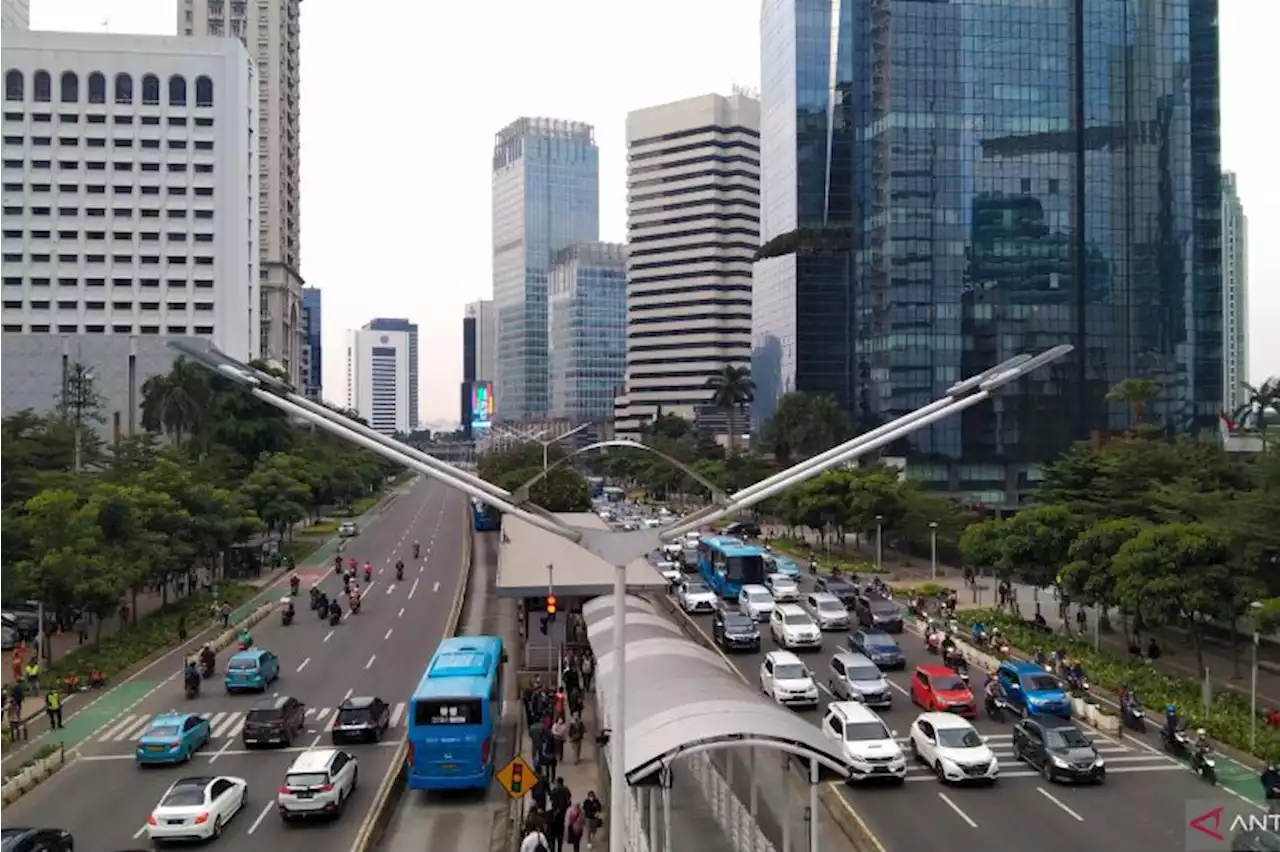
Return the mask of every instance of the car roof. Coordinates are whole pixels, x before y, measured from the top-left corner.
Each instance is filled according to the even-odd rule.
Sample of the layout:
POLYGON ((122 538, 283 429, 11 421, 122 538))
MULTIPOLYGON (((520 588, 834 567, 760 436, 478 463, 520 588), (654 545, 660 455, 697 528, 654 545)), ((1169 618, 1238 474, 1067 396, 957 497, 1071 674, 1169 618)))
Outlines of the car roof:
POLYGON ((922 664, 917 667, 917 672, 923 673, 932 677, 935 676, 939 677, 946 676, 956 676, 956 672, 945 666, 937 664, 922 664))
POLYGON ((332 748, 318 748, 300 753, 287 770, 287 774, 327 771, 334 757, 338 754, 339 750, 332 748))
POLYGON ((878 714, 860 702, 854 701, 835 701, 828 705, 830 710, 850 722, 858 722, 883 721, 878 714))
POLYGON ((833 658, 840 658, 846 666, 874 666, 874 663, 865 655, 856 651, 846 650, 839 650, 833 656, 833 658))
POLYGON ((775 606, 775 611, 780 613, 785 616, 788 615, 803 615, 807 616, 807 613, 798 605, 794 603, 782 603, 775 606))
POLYGON ((188 718, 194 714, 172 710, 157 715, 153 718, 147 728, 165 725, 181 724, 188 718))
POLYGON ((174 782, 169 789, 171 791, 183 787, 195 787, 204 788, 216 780, 217 776, 189 776, 180 779, 174 782))
POLYGON ((1005 661, 1001 666, 1019 674, 1038 673, 1045 673, 1042 667, 1031 661, 1005 661))
POLYGON ((810 593, 808 597, 815 602, 830 602, 839 604, 841 603, 835 595, 824 591, 816 591, 810 593))
POLYGON ((868 638, 872 638, 883 641, 889 642, 896 645, 897 641, 892 636, 882 629, 876 628, 865 628, 858 631, 868 638))
POLYGON ((717 611, 727 618, 731 617, 746 620, 751 620, 750 616, 740 610, 731 608, 727 606, 721 606, 717 611))
POLYGON ((1026 718, 1030 721, 1034 721, 1043 728, 1050 729, 1061 729, 1072 728, 1079 729, 1080 726, 1073 720, 1064 718, 1051 714, 1033 714, 1026 718))
POLYGON ((343 701, 339 709, 362 709, 370 707, 377 699, 373 696, 353 696, 343 701))
POLYGON ((766 578, 775 581, 783 581, 793 583, 796 581, 789 575, 781 572, 770 572, 766 578))
POLYGON ((831 584, 842 585, 848 587, 853 587, 853 584, 843 577, 829 576, 823 578, 826 583, 831 584))
POLYGON ((232 655, 229 661, 242 660, 258 660, 263 654, 268 653, 265 649, 256 646, 243 650, 239 651, 232 655))
POLYGON ((953 713, 933 712, 926 712, 919 715, 919 721, 927 721, 937 729, 962 729, 975 727, 969 721, 953 713))
POLYGON ((782 650, 775 650, 770 652, 765 656, 772 660, 775 664, 784 663, 792 663, 801 664, 802 662, 798 656, 793 652, 782 650))
POLYGON ((744 584, 741 588, 741 592, 759 592, 768 594, 768 590, 763 584, 744 584))
POLYGON ((272 709, 280 709, 292 697, 281 695, 277 696, 260 698, 252 705, 251 710, 272 709))

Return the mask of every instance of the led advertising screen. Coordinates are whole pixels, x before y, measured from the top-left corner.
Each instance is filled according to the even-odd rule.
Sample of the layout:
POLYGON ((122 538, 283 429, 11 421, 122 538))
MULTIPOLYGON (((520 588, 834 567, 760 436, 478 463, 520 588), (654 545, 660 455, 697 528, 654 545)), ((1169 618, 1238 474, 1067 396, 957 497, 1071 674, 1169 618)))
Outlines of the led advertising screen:
POLYGON ((473 432, 488 430, 491 426, 494 410, 494 400, 492 383, 487 381, 473 383, 472 390, 471 423, 473 432))

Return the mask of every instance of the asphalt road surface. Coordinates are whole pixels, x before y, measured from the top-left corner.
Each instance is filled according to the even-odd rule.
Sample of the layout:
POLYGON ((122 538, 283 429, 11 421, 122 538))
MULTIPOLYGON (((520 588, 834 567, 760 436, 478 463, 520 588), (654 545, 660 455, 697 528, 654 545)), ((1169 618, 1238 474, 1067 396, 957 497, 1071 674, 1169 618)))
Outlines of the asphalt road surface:
MULTIPOLYGON (((979 843, 985 852, 1025 852, 1029 843, 1039 852, 1076 852, 1083 849, 1123 849, 1127 852, 1163 852, 1185 848, 1188 817, 1221 805, 1237 811, 1249 806, 1229 791, 1212 787, 1189 772, 1185 765, 1161 753, 1156 736, 1110 738, 1086 729, 1108 765, 1108 780, 1102 786, 1070 786, 1046 783, 1033 768, 1013 761, 1011 750, 1012 722, 998 724, 983 715, 974 723, 1000 761, 1001 779, 994 787, 944 787, 925 767, 909 764, 907 783, 901 787, 845 786, 844 795, 888 852, 959 848, 979 843)), ((880 715, 903 742, 920 708, 912 704, 907 686, 915 666, 939 661, 924 650, 922 638, 908 629, 899 639, 908 661, 905 671, 885 673, 894 691, 894 705, 880 715)), ((793 711, 814 724, 820 724, 832 696, 827 687, 828 663, 834 652, 849 645, 847 632, 826 633, 821 651, 800 651, 820 686, 821 708, 793 711)), ((762 657, 775 647, 763 623, 761 652, 728 655, 750 684, 758 684, 762 657)), ((974 693, 981 699, 984 675, 977 668, 972 672, 974 693)), ((698 615, 691 618, 710 637, 711 615, 698 615)))
MULTIPOLYGON (((307 587, 317 583, 331 595, 341 586, 332 570, 303 574, 297 620, 288 628, 274 615, 253 628, 255 643, 279 655, 282 675, 266 692, 296 697, 308 706, 306 735, 294 748, 246 751, 238 736, 245 714, 260 695, 225 693, 218 678, 206 682, 199 697, 187 700, 178 672, 81 744, 82 759, 4 810, 4 825, 53 826, 73 832, 79 852, 103 852, 145 845, 144 823, 168 785, 184 775, 230 775, 248 780, 249 806, 234 818, 215 847, 244 852, 345 852, 350 848, 404 733, 406 704, 443 632, 463 575, 461 561, 469 519, 462 496, 449 488, 419 479, 349 542, 346 555, 374 564, 373 582, 365 585, 362 611, 332 628, 307 608, 307 587), (330 744, 327 729, 338 703, 350 695, 377 695, 392 706, 394 727, 381 744, 349 746, 359 761, 359 785, 344 814, 336 822, 285 826, 276 812, 276 792, 290 763, 307 747, 330 744), (213 725, 213 740, 185 766, 140 768, 133 761, 134 739, 153 715, 172 709, 206 715, 213 725), (405 581, 395 582, 394 566, 398 557, 406 562, 405 581), (413 560, 412 542, 421 542, 422 559, 413 560)), ((224 672, 230 649, 219 656, 218 673, 224 672)))

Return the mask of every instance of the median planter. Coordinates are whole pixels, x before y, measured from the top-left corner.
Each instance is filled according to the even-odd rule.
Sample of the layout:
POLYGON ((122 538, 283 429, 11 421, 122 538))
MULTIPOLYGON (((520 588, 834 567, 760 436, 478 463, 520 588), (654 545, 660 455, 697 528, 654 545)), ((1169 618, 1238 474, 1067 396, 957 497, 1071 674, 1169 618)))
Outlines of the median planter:
POLYGON ((1086 713, 1087 702, 1083 698, 1073 696, 1070 700, 1073 714, 1075 717, 1083 719, 1086 713))
POLYGON ((4 805, 8 806, 39 784, 47 780, 79 757, 78 752, 71 750, 59 750, 24 767, 13 777, 4 783, 0 795, 4 805))
POLYGON ((1121 729, 1121 721, 1119 717, 1111 714, 1093 705, 1094 712, 1092 725, 1102 733, 1111 736, 1119 736, 1121 729))
MULTIPOLYGON (((239 630, 249 628, 259 623, 278 610, 279 602, 272 602, 258 608, 246 618, 222 633, 206 644, 216 653, 221 651, 235 644, 238 640, 239 630)), ((197 658, 193 656, 193 661, 197 658)))

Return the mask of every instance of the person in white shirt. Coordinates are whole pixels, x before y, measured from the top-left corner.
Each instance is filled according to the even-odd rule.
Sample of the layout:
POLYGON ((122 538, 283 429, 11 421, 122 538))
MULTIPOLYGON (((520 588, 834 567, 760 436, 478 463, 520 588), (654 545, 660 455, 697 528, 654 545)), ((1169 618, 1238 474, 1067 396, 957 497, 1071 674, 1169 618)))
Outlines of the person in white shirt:
POLYGON ((519 852, 549 852, 550 845, 545 835, 540 831, 535 828, 527 833, 521 844, 519 852))

